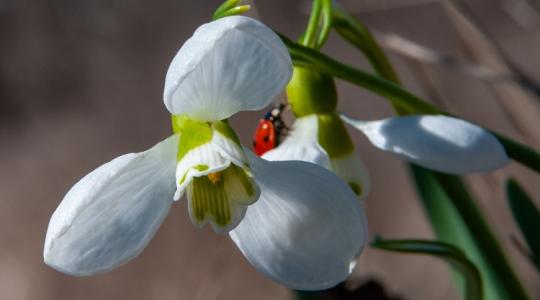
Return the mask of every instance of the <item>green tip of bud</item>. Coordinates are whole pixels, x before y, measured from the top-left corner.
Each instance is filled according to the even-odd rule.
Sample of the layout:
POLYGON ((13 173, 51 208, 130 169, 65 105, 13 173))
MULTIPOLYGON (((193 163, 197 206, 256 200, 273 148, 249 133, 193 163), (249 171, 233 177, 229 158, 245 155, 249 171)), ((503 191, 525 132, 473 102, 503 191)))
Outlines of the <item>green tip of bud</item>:
POLYGON ((296 117, 301 117, 313 114, 330 113, 335 111, 337 104, 337 93, 334 81, 332 77, 315 71, 299 67, 294 67, 293 76, 286 89, 288 100, 291 106, 292 110, 296 117))
POLYGON ((349 186, 356 195, 358 196, 362 194, 362 189, 360 185, 354 182, 349 182, 348 184, 349 186))

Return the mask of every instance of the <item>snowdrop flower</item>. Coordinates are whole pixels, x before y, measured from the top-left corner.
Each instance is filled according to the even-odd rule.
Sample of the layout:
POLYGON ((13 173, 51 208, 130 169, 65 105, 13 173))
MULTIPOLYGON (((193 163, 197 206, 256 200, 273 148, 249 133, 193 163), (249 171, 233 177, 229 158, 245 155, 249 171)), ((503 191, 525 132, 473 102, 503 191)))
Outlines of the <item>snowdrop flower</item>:
POLYGON ((287 96, 293 112, 297 118, 285 140, 276 148, 265 153, 263 157, 270 160, 300 160, 315 163, 335 173, 348 184, 353 191, 362 199, 369 193, 370 183, 367 169, 355 150, 354 145, 344 125, 336 111, 337 99, 337 92, 332 78, 328 76, 306 69, 295 67, 292 79, 287 88, 287 96))
POLYGON ((361 121, 342 115, 343 120, 362 132, 371 142, 375 147, 394 154, 406 160, 427 168, 446 173, 459 174, 488 171, 500 168, 509 163, 509 159, 502 145, 491 133, 480 127, 460 119, 442 115, 414 115, 390 118, 377 121, 361 121))
POLYGON ((269 162, 254 156, 242 148, 236 135, 225 119, 239 111, 260 109, 269 104, 290 79, 292 68, 290 58, 284 45, 271 30, 251 18, 234 16, 202 25, 182 47, 173 60, 166 76, 164 102, 172 116, 174 134, 147 151, 123 155, 99 167, 84 177, 70 189, 51 218, 45 241, 44 260, 48 265, 67 274, 83 276, 106 272, 137 256, 150 241, 168 213, 173 202, 186 193, 190 218, 197 227, 209 223, 217 233, 231 232, 231 237, 252 264, 270 277, 288 286, 301 289, 323 289, 339 283, 350 274, 352 263, 363 247, 367 236, 364 214, 350 189, 333 174, 314 164, 295 162, 269 162))

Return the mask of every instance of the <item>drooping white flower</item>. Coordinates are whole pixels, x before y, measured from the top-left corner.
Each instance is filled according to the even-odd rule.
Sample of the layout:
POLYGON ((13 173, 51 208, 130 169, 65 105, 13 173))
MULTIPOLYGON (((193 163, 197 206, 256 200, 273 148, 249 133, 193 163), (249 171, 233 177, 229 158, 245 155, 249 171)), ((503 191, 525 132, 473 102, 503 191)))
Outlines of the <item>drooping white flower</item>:
POLYGON ((257 109, 267 105, 291 77, 291 63, 284 46, 273 32, 257 21, 244 17, 229 17, 201 26, 175 57, 168 72, 165 87, 165 104, 171 112, 175 134, 145 152, 123 155, 101 166, 81 179, 66 195, 51 218, 44 245, 44 261, 53 268, 68 274, 83 276, 106 272, 128 261, 140 253, 149 242, 168 213, 171 204, 186 193, 190 218, 197 227, 209 222, 217 233, 224 233, 238 227, 232 235, 238 246, 255 267, 286 286, 309 289, 322 289, 338 283, 350 274, 350 263, 365 244, 366 232, 365 218, 350 189, 330 172, 313 164, 293 162, 267 162, 244 152, 233 129, 223 119, 241 110, 257 109), (265 209, 270 215, 261 217, 258 207, 265 209), (300 240, 303 234, 310 240, 300 240), (337 245, 323 250, 328 244, 337 245), (321 278, 313 277, 316 271, 321 278))
POLYGON ((354 145, 342 121, 336 112, 337 102, 337 91, 333 78, 326 74, 296 66, 291 80, 287 86, 287 97, 292 111, 296 118, 290 133, 278 147, 265 153, 264 157, 270 160, 297 160, 306 161, 318 164, 332 171, 345 181, 361 200, 369 193, 370 185, 369 175, 367 169, 356 152, 354 145))
POLYGON ((350 186, 353 191, 362 199, 369 193, 370 185, 369 174, 364 164, 358 155, 354 150, 354 147, 339 117, 333 113, 328 114, 311 114, 296 119, 288 135, 278 147, 267 152, 262 156, 266 159, 274 161, 291 160, 297 160, 311 162, 319 165, 335 173, 350 186))
POLYGON ((503 146, 491 133, 480 127, 460 119, 442 115, 416 115, 397 117, 376 121, 361 121, 342 115, 342 119, 350 125, 364 133, 374 146, 382 150, 395 154, 404 159, 430 169, 453 174, 459 174, 489 171, 500 168, 509 163, 509 159, 503 146))
POLYGON ((291 76, 291 60, 285 47, 279 38, 268 28, 256 20, 241 16, 233 16, 205 24, 199 27, 194 34, 182 47, 173 59, 166 75, 164 93, 164 103, 173 116, 174 129, 182 135, 179 144, 178 162, 176 174, 177 178, 177 191, 174 199, 178 199, 186 190, 190 217, 195 225, 202 226, 209 222, 217 233, 225 233, 235 227, 241 220, 248 205, 253 203, 259 196, 259 191, 250 172, 246 157, 232 128, 223 120, 240 111, 247 110, 258 110, 268 105, 277 94, 281 92, 291 76), (209 199, 219 199, 219 205, 210 205, 209 199))

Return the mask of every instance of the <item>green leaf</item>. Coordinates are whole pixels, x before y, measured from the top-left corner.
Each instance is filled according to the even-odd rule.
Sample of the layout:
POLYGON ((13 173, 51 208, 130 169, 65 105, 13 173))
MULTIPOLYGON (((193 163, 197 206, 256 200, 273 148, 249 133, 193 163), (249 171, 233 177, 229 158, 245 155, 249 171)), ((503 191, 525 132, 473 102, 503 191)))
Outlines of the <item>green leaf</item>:
POLYGON ((452 245, 445 243, 436 241, 416 240, 383 240, 376 238, 372 244, 373 247, 385 250, 416 254, 433 255, 446 261, 462 274, 465 279, 466 284, 465 295, 465 299, 470 300, 476 300, 483 299, 482 281, 479 272, 474 263, 472 263, 460 249, 452 245))
POLYGON ((467 254, 479 267, 484 279, 486 299, 529 299, 519 280, 513 271, 503 251, 489 227, 476 203, 459 177, 435 172, 416 166, 412 166, 413 174, 422 200, 437 234, 441 240, 454 244, 464 250, 467 254))
POLYGON ((522 188, 517 181, 511 179, 507 181, 506 188, 507 197, 514 217, 524 237, 531 252, 530 258, 540 272, 540 213, 539 211, 531 199, 522 188))

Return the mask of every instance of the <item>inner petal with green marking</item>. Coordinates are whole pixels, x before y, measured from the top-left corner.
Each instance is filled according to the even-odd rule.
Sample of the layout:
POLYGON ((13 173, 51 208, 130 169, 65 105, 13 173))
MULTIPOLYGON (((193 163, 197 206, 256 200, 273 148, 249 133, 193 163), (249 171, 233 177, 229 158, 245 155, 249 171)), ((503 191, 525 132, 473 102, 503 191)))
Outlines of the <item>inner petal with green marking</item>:
POLYGON ((247 206, 255 202, 258 198, 260 193, 250 174, 243 169, 233 164, 232 164, 225 170, 194 178, 187 188, 187 194, 190 217, 192 221, 196 226, 201 227, 210 222, 214 230, 219 233, 226 233, 238 225, 244 216, 247 206))
POLYGON ((205 122, 191 119, 185 116, 172 116, 174 130, 180 134, 180 140, 178 145, 176 179, 177 191, 175 195, 175 200, 179 199, 185 191, 187 195, 190 217, 195 225, 201 227, 207 223, 211 224, 214 230, 219 233, 226 233, 238 225, 242 219, 248 206, 256 201, 259 197, 260 193, 251 173, 246 156, 235 132, 226 121, 205 122))

